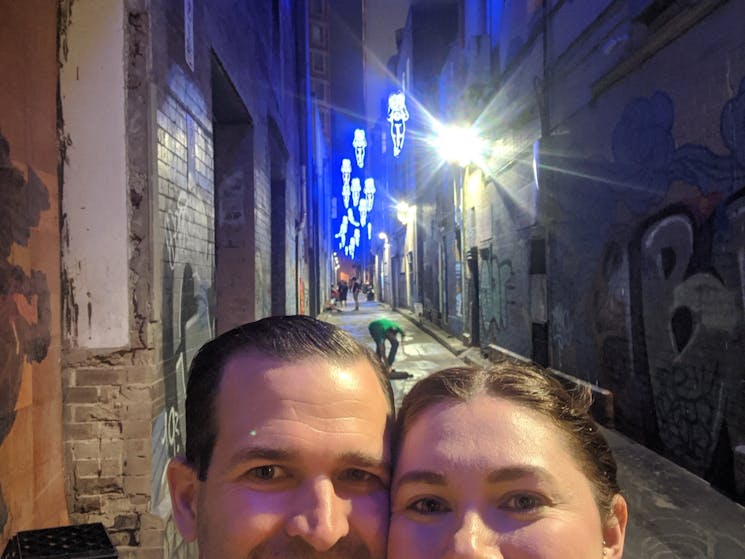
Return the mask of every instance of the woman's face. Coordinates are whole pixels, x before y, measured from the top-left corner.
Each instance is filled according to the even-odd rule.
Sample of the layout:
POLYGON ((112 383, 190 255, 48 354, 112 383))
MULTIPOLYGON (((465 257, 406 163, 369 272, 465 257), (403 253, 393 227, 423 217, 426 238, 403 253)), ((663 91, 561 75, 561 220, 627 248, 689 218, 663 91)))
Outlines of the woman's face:
POLYGON ((549 420, 527 408, 500 398, 479 396, 467 403, 445 402, 431 407, 419 416, 405 436, 392 485, 392 509, 388 553, 388 559, 447 558, 470 557, 517 559, 608 559, 622 556, 623 527, 619 533, 603 527, 590 483, 569 451, 564 436, 549 420), (609 547, 604 548, 603 539, 610 540, 609 547))

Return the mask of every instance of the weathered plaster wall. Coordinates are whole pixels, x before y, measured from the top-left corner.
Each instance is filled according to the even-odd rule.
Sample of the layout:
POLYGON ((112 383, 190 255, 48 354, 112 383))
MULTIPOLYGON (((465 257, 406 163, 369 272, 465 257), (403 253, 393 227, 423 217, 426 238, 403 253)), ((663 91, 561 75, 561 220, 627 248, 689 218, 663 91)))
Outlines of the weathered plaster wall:
POLYGON ((67 26, 65 62, 60 70, 60 92, 67 144, 64 172, 66 187, 62 205, 64 236, 64 321, 66 340, 72 346, 84 348, 114 348, 126 345, 129 340, 129 322, 121 318, 128 315, 128 236, 126 184, 124 49, 125 16, 122 2, 80 0, 73 3, 75 15, 67 26))
POLYGON ((152 265, 150 168, 149 91, 146 79, 149 32, 149 17, 142 0, 128 0, 122 3, 60 2, 59 62, 69 86, 60 116, 63 137, 74 146, 76 136, 82 139, 74 158, 74 173, 64 177, 63 199, 91 201, 84 211, 77 207, 66 216, 65 231, 76 231, 75 242, 63 240, 65 269, 70 271, 67 277, 77 277, 87 256, 75 251, 93 241, 102 257, 89 264, 94 269, 108 258, 118 257, 109 271, 98 270, 102 275, 84 276, 96 293, 110 293, 108 315, 100 325, 115 324, 108 333, 81 336, 80 322, 85 322, 86 329, 94 326, 95 306, 88 324, 87 293, 66 291, 63 304, 70 321, 64 323, 62 371, 65 466, 68 509, 73 523, 102 521, 122 557, 137 557, 152 551, 154 532, 160 539, 163 533, 149 515, 151 417, 162 386, 156 382, 155 367, 160 349, 159 331, 154 328, 152 265), (94 122, 98 111, 104 124, 113 117, 112 127, 92 125, 79 101, 89 94, 87 83, 93 91, 100 87, 117 87, 98 97, 91 106, 94 122), (100 68, 81 64, 106 52, 106 64, 119 67, 117 79, 101 84, 100 68), (86 178, 101 176, 102 171, 112 172, 107 199, 100 200, 100 183, 86 178), (111 218, 115 237, 110 239, 108 229, 101 231, 97 205, 104 204, 101 213, 111 218), (97 149, 115 149, 115 164, 97 149), (64 107, 71 107, 69 130, 64 107), (109 284, 100 282, 116 270, 109 284), (104 347, 113 342, 117 347, 104 347))
POLYGON ((60 525, 68 522, 64 496, 64 471, 62 465, 62 397, 60 375, 60 295, 58 151, 56 101, 57 66, 56 53, 57 13, 55 4, 40 0, 21 3, 3 0, 0 4, 0 73, 3 83, 0 93, 0 549, 4 549, 7 539, 19 530, 60 525))

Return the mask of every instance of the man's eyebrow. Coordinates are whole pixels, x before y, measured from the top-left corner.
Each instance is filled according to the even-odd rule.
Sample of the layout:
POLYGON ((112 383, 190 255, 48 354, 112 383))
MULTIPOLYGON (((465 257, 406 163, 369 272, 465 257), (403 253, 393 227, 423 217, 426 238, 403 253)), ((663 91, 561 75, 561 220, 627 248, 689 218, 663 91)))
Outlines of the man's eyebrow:
POLYGON ((342 463, 355 466, 367 468, 381 468, 387 471, 390 471, 390 463, 387 461, 367 453, 355 451, 348 451, 339 455, 339 459, 342 463))
POLYGON ((540 466, 524 465, 517 466, 509 466, 495 470, 487 476, 487 483, 496 483, 514 481, 518 479, 522 479, 528 477, 532 477, 554 482, 555 478, 546 468, 540 466))
MULTIPOLYGON (((300 453, 295 451, 281 448, 267 447, 250 447, 238 451, 230 458, 230 465, 232 466, 256 460, 264 460, 274 462, 286 462, 300 459, 300 453)), ((372 455, 362 452, 350 451, 339 454, 339 461, 344 464, 364 468, 380 468, 388 472, 391 466, 387 461, 377 458, 372 455)))
POLYGON ((443 486, 447 485, 446 476, 438 472, 423 470, 413 470, 407 472, 396 480, 394 484, 396 488, 406 484, 415 483, 422 483, 430 485, 434 485, 443 486))
POLYGON ((287 461, 292 459, 297 456, 297 453, 286 449, 269 447, 250 447, 239 450, 231 456, 230 464, 235 465, 255 460, 278 461, 287 461))

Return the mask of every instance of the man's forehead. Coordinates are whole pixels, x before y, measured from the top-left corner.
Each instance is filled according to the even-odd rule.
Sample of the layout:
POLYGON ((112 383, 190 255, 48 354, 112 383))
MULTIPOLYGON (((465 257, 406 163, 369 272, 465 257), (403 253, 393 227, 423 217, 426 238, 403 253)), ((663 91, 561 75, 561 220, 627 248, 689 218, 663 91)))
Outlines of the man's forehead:
POLYGON ((388 439, 388 408, 387 401, 370 365, 363 361, 346 364, 335 364, 325 360, 303 360, 294 362, 253 354, 245 354, 228 362, 218 399, 218 438, 233 449, 242 448, 249 452, 254 448, 301 452, 307 454, 311 445, 316 451, 322 448, 325 456, 330 459, 340 452, 358 460, 367 453, 387 455, 388 439))
POLYGON ((374 399, 377 392, 385 400, 385 396, 374 369, 366 359, 350 360, 341 360, 329 359, 322 356, 312 356, 291 360, 255 352, 244 352, 232 356, 225 365, 220 390, 221 395, 228 395, 232 391, 250 388, 251 392, 261 393, 265 395, 275 394, 280 397, 296 394, 312 398, 314 394, 330 396, 344 394, 349 397, 362 396, 374 399))
POLYGON ((265 373, 272 372, 275 376, 299 374, 316 374, 320 371, 330 371, 334 373, 342 374, 347 378, 354 377, 362 379, 368 377, 374 377, 375 373, 370 364, 364 357, 354 358, 345 358, 331 357, 320 354, 311 354, 294 357, 285 357, 258 351, 248 350, 235 353, 225 362, 224 371, 232 370, 247 378, 256 378, 260 383, 266 380, 265 373))

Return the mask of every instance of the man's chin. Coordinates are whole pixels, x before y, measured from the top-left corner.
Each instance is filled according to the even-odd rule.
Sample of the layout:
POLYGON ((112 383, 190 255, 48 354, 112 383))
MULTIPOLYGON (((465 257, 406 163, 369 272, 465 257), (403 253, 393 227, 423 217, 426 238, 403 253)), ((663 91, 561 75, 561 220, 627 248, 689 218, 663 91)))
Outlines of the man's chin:
POLYGON ((299 538, 284 538, 267 541, 252 550, 246 559, 269 559, 273 558, 294 559, 383 559, 383 556, 374 557, 368 547, 358 539, 348 537, 339 541, 331 548, 325 551, 317 551, 305 541, 299 538))

